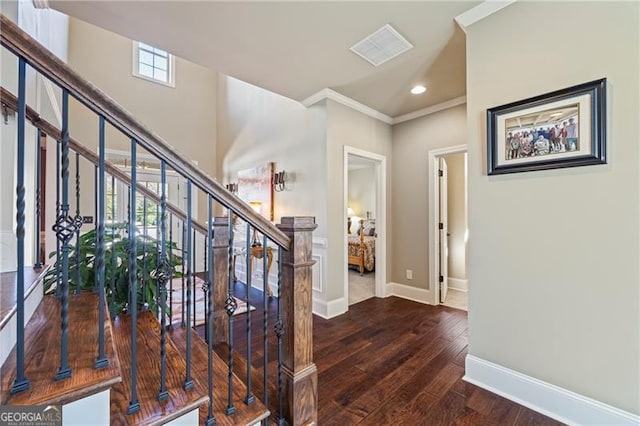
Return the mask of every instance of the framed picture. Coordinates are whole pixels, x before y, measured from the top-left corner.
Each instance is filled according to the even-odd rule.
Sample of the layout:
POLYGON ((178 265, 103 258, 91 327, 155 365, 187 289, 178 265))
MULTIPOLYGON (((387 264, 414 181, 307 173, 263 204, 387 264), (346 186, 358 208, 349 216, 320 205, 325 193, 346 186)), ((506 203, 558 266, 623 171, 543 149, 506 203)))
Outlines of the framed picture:
POLYGON ((243 170, 238 172, 238 195, 241 199, 250 204, 253 209, 270 221, 274 221, 274 214, 273 201, 274 197, 273 178, 274 163, 270 162, 254 168, 243 170))
POLYGON ((488 174, 491 175, 600 164, 606 164, 606 78, 590 82, 516 102, 492 108, 487 110, 487 148, 488 174))

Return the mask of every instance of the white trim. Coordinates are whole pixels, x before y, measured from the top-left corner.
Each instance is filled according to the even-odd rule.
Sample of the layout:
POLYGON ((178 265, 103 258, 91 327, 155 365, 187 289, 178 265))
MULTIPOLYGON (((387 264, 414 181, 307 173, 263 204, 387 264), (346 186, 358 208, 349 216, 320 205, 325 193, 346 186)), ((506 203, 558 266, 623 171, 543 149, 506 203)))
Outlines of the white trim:
POLYGON ((343 157, 343 217, 342 215, 343 239, 343 297, 348 301, 348 239, 347 220, 348 198, 348 174, 349 156, 355 156, 364 158, 375 161, 376 185, 376 229, 377 233, 376 246, 375 297, 386 297, 386 285, 385 287, 387 258, 386 247, 386 241, 387 227, 386 223, 387 195, 386 175, 387 171, 387 161, 386 156, 345 145, 343 157))
POLYGON ((313 237, 312 243, 314 248, 324 248, 326 249, 328 244, 327 243, 327 238, 313 237))
POLYGON ((431 295, 429 290, 392 282, 387 284, 387 294, 390 295, 395 296, 417 302, 425 304, 433 304, 431 295))
POLYGON ((325 319, 330 319, 347 312, 348 308, 348 303, 346 298, 342 297, 341 298, 332 300, 328 302, 326 302, 317 298, 313 298, 313 314, 317 315, 325 319))
POLYGON ((52 82, 46 78, 45 78, 40 74, 38 74, 40 80, 43 85, 49 99, 51 107, 57 122, 58 126, 62 126, 62 116, 61 109, 55 94, 52 82))
POLYGON ((587 425, 640 425, 640 416, 619 409, 571 391, 518 372, 471 355, 466 355, 466 373, 463 380, 490 391, 545 415, 566 424, 587 425))
POLYGON ((50 8, 49 1, 47 0, 32 0, 33 4, 35 9, 48 9, 50 8))
POLYGON ((468 290, 468 280, 464 279, 460 279, 448 277, 448 285, 450 289, 454 289, 460 291, 467 292, 468 290))
POLYGON ((393 125, 397 124, 435 113, 444 110, 457 106, 464 104, 466 104, 466 96, 463 96, 446 101, 409 113, 395 117, 391 120, 393 125))
POLYGON ((159 84, 171 88, 175 88, 175 56, 165 50, 166 54, 167 52, 168 66, 167 73, 168 81, 165 81, 146 76, 139 73, 138 65, 139 65, 139 41, 133 41, 132 46, 132 76, 151 82, 159 84))
POLYGON ((387 124, 393 124, 393 119, 389 116, 380 112, 357 101, 328 88, 325 88, 305 99, 301 102, 303 106, 308 107, 325 99, 329 99, 339 103, 371 117, 379 120, 387 124))
POLYGON ((493 14, 515 2, 517 0, 487 0, 482 3, 462 13, 454 18, 456 22, 466 34, 466 28, 475 23, 493 14))
POLYGON ((428 242, 429 274, 429 288, 433 298, 430 304, 439 305, 439 285, 438 287, 439 269, 437 264, 438 242, 438 218, 436 212, 439 202, 438 167, 438 158, 445 155, 459 153, 467 152, 467 144, 437 149, 432 150, 428 152, 428 190, 427 197, 429 201, 428 224, 428 242))
POLYGON ((316 254, 312 254, 312 258, 316 263, 312 267, 312 290, 321 293, 323 290, 323 275, 322 273, 324 265, 323 266, 324 255, 316 254), (317 279, 313 281, 313 269, 316 268, 317 272, 317 279))

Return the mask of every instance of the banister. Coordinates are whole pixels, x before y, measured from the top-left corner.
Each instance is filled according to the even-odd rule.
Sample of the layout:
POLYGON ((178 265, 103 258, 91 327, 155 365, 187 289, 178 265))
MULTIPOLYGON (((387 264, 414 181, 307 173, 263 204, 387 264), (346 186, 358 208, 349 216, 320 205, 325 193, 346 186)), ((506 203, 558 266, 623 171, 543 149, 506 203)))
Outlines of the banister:
MULTIPOLYGON (((59 138, 61 130, 44 119, 34 110, 28 106, 26 108, 26 117, 34 126, 55 139, 59 138)), ((93 164, 97 165, 99 160, 98 156, 79 142, 73 138, 69 138, 69 143, 70 149, 76 152, 93 164)), ((131 186, 131 178, 127 174, 111 163, 106 160, 105 165, 106 171, 114 176, 119 180, 127 185, 131 186)), ((6 105, 9 110, 17 111, 17 98, 3 87, 0 87, 0 98, 2 105, 6 105)), ((159 206, 161 198, 151 190, 140 184, 136 184, 136 190, 159 206)), ((182 209, 167 201, 167 209, 182 221, 186 221, 186 214, 182 209)), ((192 222, 193 227, 201 233, 207 235, 207 226, 193 219, 192 222)))
POLYGON ((225 207, 230 208, 236 214, 285 250, 289 250, 290 238, 278 229, 270 221, 254 212, 252 208, 193 163, 160 137, 155 134, 96 86, 83 78, 43 46, 23 31, 12 21, 4 15, 0 13, 0 40, 2 45, 15 54, 23 58, 33 67, 61 88, 65 89, 78 100, 97 114, 103 116, 112 125, 129 137, 134 139, 143 147, 193 183, 204 192, 209 194, 225 207))

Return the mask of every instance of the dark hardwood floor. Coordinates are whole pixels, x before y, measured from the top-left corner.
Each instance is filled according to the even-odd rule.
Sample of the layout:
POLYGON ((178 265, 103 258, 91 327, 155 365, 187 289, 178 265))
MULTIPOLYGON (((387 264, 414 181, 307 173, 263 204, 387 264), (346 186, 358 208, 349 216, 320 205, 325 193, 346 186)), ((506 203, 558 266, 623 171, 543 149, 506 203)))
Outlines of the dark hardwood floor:
MULTIPOLYGON (((463 381, 465 356, 467 352, 467 313, 453 308, 429 306, 394 297, 383 299, 372 298, 351 306, 349 312, 331 320, 314 317, 314 357, 318 370, 318 424, 324 425, 556 425, 560 423, 508 400, 463 381)), ((262 293, 252 288, 249 302, 258 309, 251 313, 254 381, 258 381, 262 376, 262 293)), ((276 298, 268 300, 269 326, 269 369, 271 378, 275 372, 276 348, 272 325, 275 320, 276 298)), ((235 316, 234 326, 236 351, 244 356, 246 349, 246 315, 235 316)), ((236 295, 244 300, 246 288, 242 283, 236 283, 236 295)), ((256 397, 261 397, 256 388, 256 397)))

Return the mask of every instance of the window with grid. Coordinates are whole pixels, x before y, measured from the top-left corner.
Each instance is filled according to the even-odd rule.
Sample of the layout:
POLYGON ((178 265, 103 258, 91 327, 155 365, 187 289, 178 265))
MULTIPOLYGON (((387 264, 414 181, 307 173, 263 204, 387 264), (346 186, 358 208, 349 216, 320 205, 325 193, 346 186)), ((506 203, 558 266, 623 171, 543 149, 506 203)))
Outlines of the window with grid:
POLYGON ((151 46, 141 42, 134 42, 133 51, 133 74, 138 77, 173 87, 174 87, 174 57, 165 51, 151 46))

